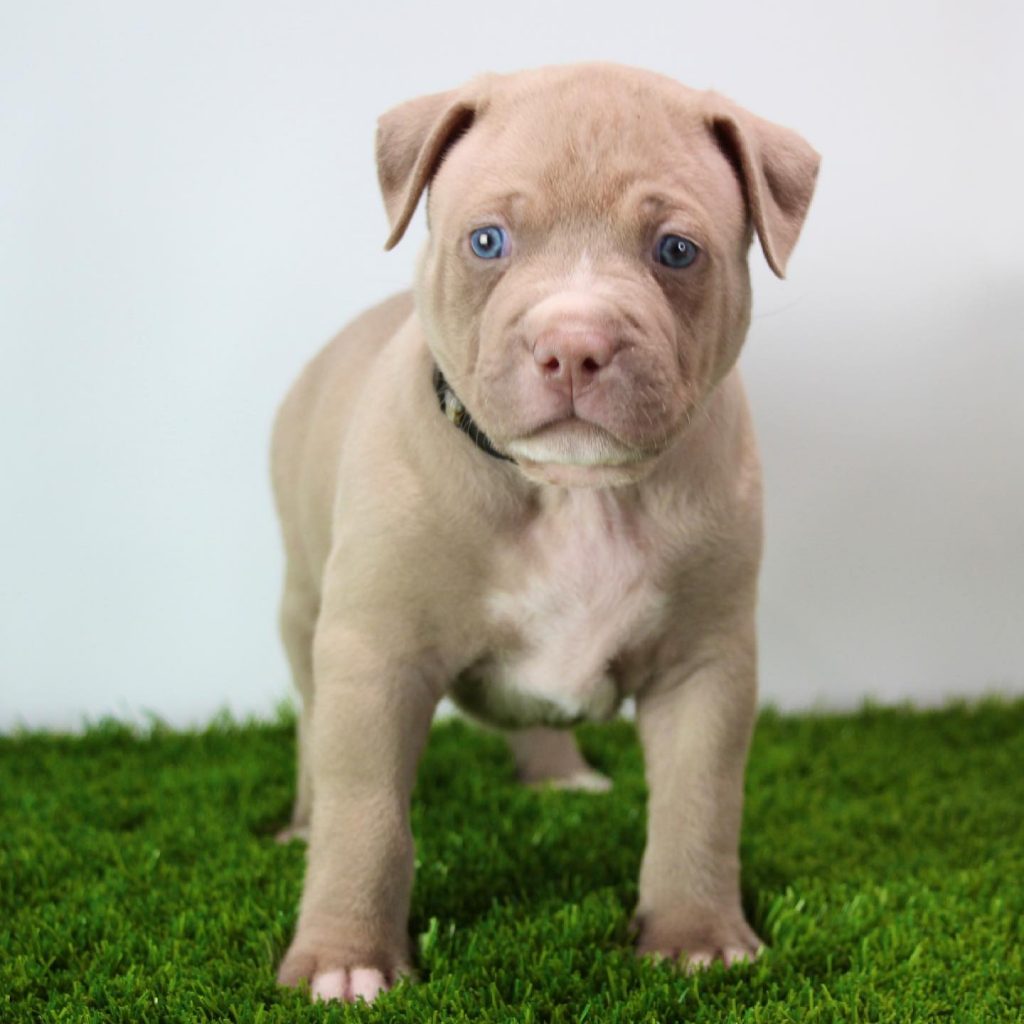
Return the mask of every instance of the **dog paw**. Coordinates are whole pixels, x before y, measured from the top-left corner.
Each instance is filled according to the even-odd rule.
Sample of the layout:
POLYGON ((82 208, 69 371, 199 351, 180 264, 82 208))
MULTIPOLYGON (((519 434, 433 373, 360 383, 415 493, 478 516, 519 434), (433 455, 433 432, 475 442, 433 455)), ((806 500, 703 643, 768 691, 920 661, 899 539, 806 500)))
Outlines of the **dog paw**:
POLYGON ((355 1003, 359 998, 369 1003, 388 990, 402 977, 412 977, 413 973, 405 957, 373 949, 360 950, 354 946, 311 942, 300 934, 296 937, 279 967, 277 980, 282 986, 296 987, 308 981, 313 1001, 335 1000, 355 1003))
POLYGON ((575 791, 597 793, 609 792, 613 787, 612 779, 593 769, 585 769, 566 776, 553 777, 532 782, 527 784, 534 789, 544 789, 549 788, 568 791, 575 791))
POLYGON ((280 844, 286 844, 294 840, 297 840, 308 843, 309 837, 309 825, 302 825, 292 824, 278 831, 275 835, 275 841, 280 844))
POLYGON ((756 959, 764 948, 763 943, 741 915, 729 914, 718 916, 703 913, 690 915, 675 915, 665 920, 651 916, 634 920, 634 928, 639 929, 636 944, 637 955, 661 958, 677 962, 689 973, 705 969, 718 961, 726 967, 756 959))
POLYGON ((340 968, 323 972, 314 976, 311 987, 311 994, 314 1000, 321 1001, 336 1000, 355 1003, 359 998, 371 1003, 379 993, 388 989, 390 985, 383 971, 373 968, 363 968, 355 967, 350 969, 340 968))

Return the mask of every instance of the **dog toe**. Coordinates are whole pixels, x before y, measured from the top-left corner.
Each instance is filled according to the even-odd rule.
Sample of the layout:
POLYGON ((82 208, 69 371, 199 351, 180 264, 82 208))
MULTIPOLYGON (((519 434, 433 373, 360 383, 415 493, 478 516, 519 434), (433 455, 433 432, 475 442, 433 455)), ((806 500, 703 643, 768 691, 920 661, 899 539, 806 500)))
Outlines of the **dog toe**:
POLYGON ((373 1001, 380 992, 389 988, 387 980, 382 971, 372 968, 353 968, 350 975, 351 996, 353 1001, 360 998, 364 999, 368 1003, 373 1001))
POLYGON ((312 980, 311 991, 313 999, 317 1001, 344 1000, 348 998, 348 971, 342 967, 316 974, 312 980))

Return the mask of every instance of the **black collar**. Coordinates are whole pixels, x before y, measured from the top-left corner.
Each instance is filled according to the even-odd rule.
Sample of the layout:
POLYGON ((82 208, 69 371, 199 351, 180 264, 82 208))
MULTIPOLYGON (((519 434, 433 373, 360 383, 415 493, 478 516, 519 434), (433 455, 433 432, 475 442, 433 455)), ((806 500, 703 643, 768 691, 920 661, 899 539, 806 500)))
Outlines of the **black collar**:
POLYGON ((478 426, 446 380, 440 368, 435 364, 433 379, 434 388, 441 410, 452 423, 469 437, 477 447, 492 457, 506 461, 515 462, 512 458, 497 450, 478 426))

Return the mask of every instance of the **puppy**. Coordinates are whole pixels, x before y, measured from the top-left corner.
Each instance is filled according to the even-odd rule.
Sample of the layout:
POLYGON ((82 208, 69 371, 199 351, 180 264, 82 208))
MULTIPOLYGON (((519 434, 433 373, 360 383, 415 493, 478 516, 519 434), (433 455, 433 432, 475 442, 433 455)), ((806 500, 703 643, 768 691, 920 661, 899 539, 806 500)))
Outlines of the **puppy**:
POLYGON ((407 918, 414 871, 408 800, 437 702, 446 694, 475 716, 507 729, 522 779, 595 789, 608 783, 583 761, 568 726, 613 715, 625 696, 634 696, 649 789, 648 830, 634 921, 638 950, 699 964, 754 957, 760 944, 741 909, 738 852, 744 768, 756 705, 755 603, 762 534, 761 474, 750 418, 736 362, 751 316, 747 255, 755 232, 770 267, 781 277, 811 200, 820 157, 800 137, 710 92, 694 91, 653 73, 603 63, 477 77, 461 88, 407 102, 380 117, 375 155, 394 247, 426 190, 429 231, 412 292, 400 293, 359 316, 311 361, 282 404, 272 440, 272 473, 288 564, 280 619, 284 642, 300 695, 298 793, 289 836, 309 834, 308 862, 297 930, 278 972, 284 985, 309 980, 315 997, 371 1000, 411 968, 407 918))

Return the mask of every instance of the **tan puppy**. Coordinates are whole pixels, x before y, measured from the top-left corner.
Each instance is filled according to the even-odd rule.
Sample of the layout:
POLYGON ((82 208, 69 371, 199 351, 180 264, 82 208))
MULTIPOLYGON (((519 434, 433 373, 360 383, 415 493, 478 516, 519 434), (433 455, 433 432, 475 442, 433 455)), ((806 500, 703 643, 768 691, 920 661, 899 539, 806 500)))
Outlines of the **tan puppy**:
POLYGON ((282 632, 302 701, 298 797, 289 836, 309 831, 308 868, 297 931, 278 974, 285 985, 309 979, 317 997, 369 1000, 411 967, 406 921, 414 870, 408 799, 436 704, 447 693, 479 717, 515 729, 509 737, 523 778, 598 788, 605 782, 581 760, 571 732, 548 728, 612 715, 625 695, 634 695, 650 790, 648 834, 635 917, 638 950, 701 963, 753 956, 760 944, 740 909, 738 848, 744 769, 756 702, 755 603, 761 544, 761 482, 754 435, 735 362, 749 324, 751 299, 746 259, 754 230, 773 269, 781 276, 811 200, 819 157, 798 135, 749 114, 718 94, 693 91, 656 74, 603 63, 479 77, 462 88, 409 101, 380 118, 376 159, 395 246, 428 184, 430 237, 419 261, 415 292, 395 296, 355 320, 309 364, 279 410, 273 444, 273 477, 287 553, 282 632))

